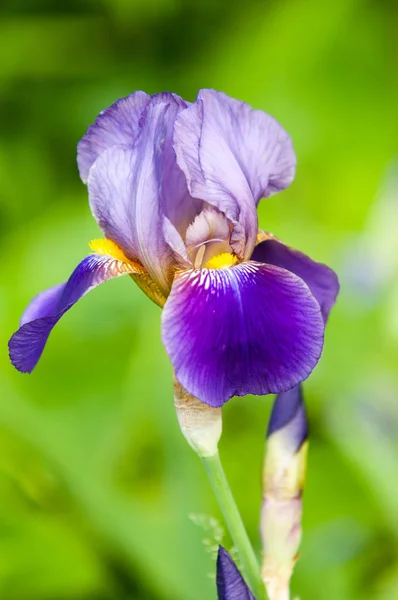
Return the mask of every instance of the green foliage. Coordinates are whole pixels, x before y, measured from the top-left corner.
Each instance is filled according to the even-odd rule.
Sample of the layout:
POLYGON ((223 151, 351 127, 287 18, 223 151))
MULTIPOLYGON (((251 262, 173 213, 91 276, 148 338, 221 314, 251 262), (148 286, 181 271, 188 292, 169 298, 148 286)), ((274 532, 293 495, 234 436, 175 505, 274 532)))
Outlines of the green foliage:
MULTIPOLYGON (((173 408, 171 369, 159 338, 159 312, 129 280, 113 281, 84 298, 56 328, 37 370, 30 377, 16 373, 8 363, 5 347, 27 302, 40 290, 66 279, 87 250, 86 242, 99 234, 88 210, 86 189, 79 180, 75 165, 75 145, 99 111, 119 97, 139 88, 152 92, 169 89, 193 100, 199 87, 216 87, 274 115, 292 134, 298 157, 297 179, 289 190, 260 204, 260 225, 295 247, 335 267, 342 280, 341 298, 329 322, 324 357, 305 388, 311 429, 308 482, 305 498, 304 539, 292 591, 303 600, 395 600, 398 592, 398 239, 397 139, 398 73, 396 68, 398 15, 395 3, 358 0, 305 0, 176 2, 172 0, 2 0, 0 11, 0 243, 2 262, 0 285, 1 360, 0 366, 0 597, 5 600, 197 600, 215 598, 213 559, 202 546, 203 530, 190 522, 189 514, 213 514, 222 522, 201 466, 179 433, 173 408)), ((264 435, 271 403, 269 397, 232 400, 226 408, 221 453, 251 538, 259 550, 260 477, 264 435)))

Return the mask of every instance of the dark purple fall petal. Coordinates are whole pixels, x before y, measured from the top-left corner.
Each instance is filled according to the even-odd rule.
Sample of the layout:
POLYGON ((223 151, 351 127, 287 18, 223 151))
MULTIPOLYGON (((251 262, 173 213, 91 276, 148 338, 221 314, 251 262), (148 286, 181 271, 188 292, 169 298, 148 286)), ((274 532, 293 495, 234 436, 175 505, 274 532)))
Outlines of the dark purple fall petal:
POLYGON ((316 262, 303 253, 289 247, 275 239, 269 239, 262 242, 255 247, 252 257, 253 260, 260 262, 274 265, 289 270, 305 281, 308 286, 320 305, 323 317, 326 322, 331 309, 335 303, 339 290, 339 284, 337 276, 332 269, 321 263, 316 262))
POLYGON ((106 255, 89 255, 78 265, 67 282, 51 288, 43 292, 34 298, 25 311, 21 320, 21 327, 14 333, 9 342, 9 353, 12 364, 21 372, 31 372, 37 364, 52 329, 64 314, 85 294, 105 281, 135 271, 127 264, 106 255))
POLYGON ((299 384, 289 390, 278 394, 275 400, 272 411, 268 427, 267 437, 286 427, 289 427, 289 442, 292 444, 294 451, 297 451, 308 437, 308 426, 301 384, 299 384))
POLYGON ((120 148, 132 148, 137 137, 140 131, 139 121, 142 114, 151 99, 149 95, 141 91, 138 91, 124 98, 120 99, 111 106, 100 113, 94 124, 90 126, 78 145, 77 159, 80 176, 84 183, 87 183, 89 172, 96 159, 107 149, 116 146, 120 148))
POLYGON ((174 144, 178 164, 186 176, 189 191, 193 197, 200 198, 224 212, 234 225, 233 246, 238 255, 246 259, 250 258, 257 233, 257 223, 256 206, 261 197, 270 195, 288 186, 293 179, 295 170, 295 157, 290 138, 280 125, 271 117, 264 112, 251 109, 249 105, 212 90, 200 90, 196 101, 186 110, 180 113, 175 125, 174 144))
POLYGON ((217 582, 218 600, 255 600, 254 597, 228 552, 220 545, 217 560, 217 582))
POLYGON ((317 363, 322 350, 324 325, 319 305, 304 282, 294 274, 278 267, 250 261, 227 269, 206 269, 182 272, 176 276, 162 315, 162 339, 174 368, 177 379, 188 392, 211 406, 219 406, 235 395, 279 393, 287 390, 307 378, 317 363))

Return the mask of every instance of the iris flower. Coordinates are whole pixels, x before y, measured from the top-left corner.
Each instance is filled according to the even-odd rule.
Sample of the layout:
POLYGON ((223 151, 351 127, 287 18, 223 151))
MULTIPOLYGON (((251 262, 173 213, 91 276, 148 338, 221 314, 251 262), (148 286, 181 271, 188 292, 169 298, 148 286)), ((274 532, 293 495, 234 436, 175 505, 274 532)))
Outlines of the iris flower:
POLYGON ((217 560, 217 582, 218 600, 255 600, 250 590, 237 567, 228 552, 221 546, 219 548, 217 560))
POLYGON ((150 96, 140 90, 120 100, 100 114, 78 145, 78 165, 81 178, 87 184, 90 208, 105 237, 89 243, 92 253, 81 261, 67 282, 48 289, 33 299, 23 314, 20 328, 12 337, 9 344, 11 361, 22 372, 32 372, 41 355, 51 330, 65 313, 86 293, 107 280, 128 274, 148 296, 162 308, 162 339, 178 380, 189 393, 211 406, 220 406, 234 395, 278 393, 289 389, 306 378, 316 365, 322 351, 324 328, 321 307, 333 304, 338 289, 337 278, 329 268, 288 247, 272 236, 258 230, 257 205, 260 200, 282 190, 293 181, 295 170, 295 156, 289 136, 271 116, 215 90, 201 90, 195 102, 189 103, 173 93, 150 96))

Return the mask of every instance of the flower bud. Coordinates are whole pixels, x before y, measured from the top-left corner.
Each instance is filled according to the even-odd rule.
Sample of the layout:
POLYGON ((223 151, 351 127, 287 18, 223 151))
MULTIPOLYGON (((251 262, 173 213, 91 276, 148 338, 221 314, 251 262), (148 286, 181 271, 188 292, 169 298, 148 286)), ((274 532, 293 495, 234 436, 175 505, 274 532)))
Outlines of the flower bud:
POLYGON ((286 392, 279 394, 275 401, 269 425, 263 475, 263 501, 261 519, 261 531, 263 546, 263 562, 262 575, 271 600, 289 600, 289 584, 301 539, 302 496, 305 480, 308 432, 306 415, 300 385, 286 392))
POLYGON ((214 456, 218 450, 218 443, 220 439, 222 431, 222 409, 211 407, 188 393, 175 378, 174 381, 174 402, 176 409, 178 421, 182 432, 189 444, 198 455, 202 457, 214 456))
POLYGON ((240 572, 229 553, 221 546, 219 546, 217 561, 217 575, 216 579, 217 583, 218 600, 256 600, 240 572))

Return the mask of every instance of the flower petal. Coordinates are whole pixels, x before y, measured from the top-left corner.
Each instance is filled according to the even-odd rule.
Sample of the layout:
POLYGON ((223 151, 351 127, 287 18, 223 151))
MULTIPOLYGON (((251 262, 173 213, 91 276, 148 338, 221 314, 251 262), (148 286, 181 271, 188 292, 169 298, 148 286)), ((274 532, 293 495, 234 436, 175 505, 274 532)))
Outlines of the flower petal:
MULTIPOLYGON (((172 174, 173 168, 169 153, 171 149, 170 137, 177 112, 186 107, 184 102, 171 94, 162 94, 153 98, 142 115, 140 133, 133 148, 126 148, 114 146, 104 151, 91 168, 88 183, 90 204, 94 215, 106 236, 116 242, 130 258, 138 259, 145 267, 151 277, 157 284, 163 293, 167 293, 171 283, 170 265, 173 261, 173 253, 164 236, 164 218, 169 218, 171 227, 176 228, 168 213, 174 191, 174 202, 181 208, 184 199, 189 198, 183 174, 172 174), (168 182, 165 187, 164 176, 165 169, 168 173, 168 182)), ((177 170, 176 162, 173 169, 177 170)))
POLYGON ((192 267, 192 262, 187 252, 186 246, 180 234, 168 218, 164 216, 163 223, 163 233, 165 240, 168 245, 172 250, 174 254, 174 258, 181 268, 188 269, 192 267))
POLYGON ((57 304, 58 300, 60 297, 65 286, 65 282, 54 286, 40 293, 33 298, 23 313, 20 322, 20 326, 39 318, 45 314, 51 313, 53 309, 52 307, 57 304))
POLYGON ((107 280, 126 274, 139 273, 139 267, 135 268, 132 264, 126 263, 109 256, 90 255, 85 258, 76 268, 67 282, 53 287, 43 292, 34 298, 25 311, 21 320, 21 326, 17 332, 13 334, 9 342, 9 351, 12 364, 21 372, 31 372, 36 365, 40 357, 52 329, 63 315, 85 294, 107 280))
POLYGON ((167 103, 168 107, 165 117, 165 121, 163 137, 164 143, 161 148, 162 152, 161 157, 161 180, 162 202, 164 212, 166 216, 182 237, 185 235, 185 231, 202 209, 203 205, 203 201, 192 197, 189 193, 185 176, 177 164, 176 159, 176 155, 173 146, 173 140, 175 121, 179 114, 187 108, 188 104, 179 97, 173 94, 162 93, 152 99, 152 103, 167 103))
POLYGON ((255 600, 254 597, 228 552, 221 546, 219 548, 217 560, 217 582, 218 600, 255 600))
POLYGON ((325 322, 327 319, 331 309, 335 303, 339 290, 339 283, 338 278, 334 271, 325 265, 314 261, 305 254, 291 248, 274 238, 270 238, 264 240, 255 247, 252 257, 253 260, 260 262, 274 265, 288 270, 304 280, 319 303, 325 322))
POLYGON ((78 145, 77 159, 80 176, 85 184, 87 181, 90 169, 97 158, 107 149, 116 146, 123 148, 132 148, 140 130, 139 120, 150 100, 150 96, 142 91, 138 91, 130 95, 117 101, 111 106, 99 114, 94 124, 90 126, 78 145))
POLYGON ((222 210, 235 226, 233 241, 235 251, 244 258, 249 258, 255 243, 257 219, 256 204, 262 196, 268 196, 286 187, 293 180, 295 169, 295 157, 290 138, 280 125, 270 116, 224 94, 213 90, 200 90, 196 102, 180 114, 175 124, 174 145, 178 164, 186 176, 188 188, 192 196, 202 199, 222 210))
POLYGON ((163 341, 175 370, 176 378, 188 392, 211 406, 219 406, 235 395, 278 393, 289 389, 306 378, 315 366, 322 351, 324 326, 319 305, 304 282, 294 274, 278 267, 250 261, 225 269, 208 269, 188 271, 177 274, 162 314, 162 331, 163 341))

